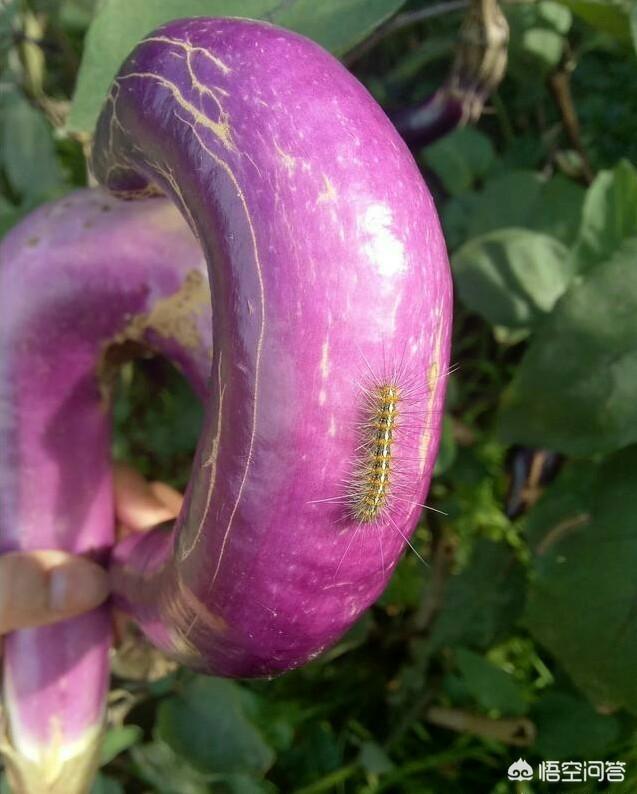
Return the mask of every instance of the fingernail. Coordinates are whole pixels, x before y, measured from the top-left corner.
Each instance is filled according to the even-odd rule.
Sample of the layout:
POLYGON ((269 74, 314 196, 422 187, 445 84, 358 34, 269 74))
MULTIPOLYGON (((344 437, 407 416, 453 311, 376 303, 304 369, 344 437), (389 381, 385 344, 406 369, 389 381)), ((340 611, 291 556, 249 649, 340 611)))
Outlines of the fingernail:
POLYGON ((96 564, 83 560, 78 560, 74 562, 59 566, 53 569, 50 574, 49 589, 49 603, 52 610, 58 612, 81 612, 98 606, 108 596, 108 579, 104 570, 96 564))

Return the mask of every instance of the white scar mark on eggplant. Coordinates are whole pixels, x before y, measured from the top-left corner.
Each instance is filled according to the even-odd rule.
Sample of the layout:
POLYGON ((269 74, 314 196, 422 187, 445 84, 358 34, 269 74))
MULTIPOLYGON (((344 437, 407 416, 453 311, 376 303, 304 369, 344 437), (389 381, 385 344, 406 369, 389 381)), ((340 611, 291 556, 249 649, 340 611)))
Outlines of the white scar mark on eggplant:
POLYGON ((118 78, 120 84, 129 79, 152 80, 168 90, 172 95, 177 104, 193 118, 195 123, 212 132, 224 147, 230 151, 236 152, 237 150, 233 140, 226 110, 220 110, 220 121, 215 121, 205 114, 188 100, 184 96, 178 86, 172 81, 159 74, 151 72, 130 72, 118 78))
POLYGON ((213 492, 216 481, 217 469, 217 460, 219 447, 219 443, 222 427, 224 400, 226 388, 226 384, 221 385, 222 354, 220 351, 217 371, 219 402, 219 407, 217 417, 217 423, 208 458, 203 462, 203 468, 210 468, 209 479, 205 508, 193 537, 189 545, 182 548, 180 555, 180 561, 185 560, 194 550, 198 543, 206 521, 208 516, 213 492))
POLYGON ((213 54, 209 49, 194 45, 189 42, 171 38, 166 36, 150 36, 139 43, 142 44, 149 42, 165 43, 170 45, 179 47, 184 50, 187 55, 197 53, 202 55, 216 66, 223 74, 228 74, 232 71, 230 67, 218 57, 213 54))
POLYGON ((260 326, 255 359, 255 381, 251 433, 246 463, 241 483, 223 538, 217 559, 217 564, 210 583, 209 588, 213 587, 219 573, 224 556, 232 526, 245 486, 249 470, 252 462, 256 432, 257 414, 259 403, 259 388, 261 361, 265 331, 265 292, 262 268, 259 255, 256 234, 245 196, 234 173, 227 162, 211 151, 202 139, 195 127, 185 120, 180 119, 191 127, 193 134, 200 145, 217 164, 226 172, 233 184, 243 208, 250 233, 255 265, 259 282, 260 298, 260 326))

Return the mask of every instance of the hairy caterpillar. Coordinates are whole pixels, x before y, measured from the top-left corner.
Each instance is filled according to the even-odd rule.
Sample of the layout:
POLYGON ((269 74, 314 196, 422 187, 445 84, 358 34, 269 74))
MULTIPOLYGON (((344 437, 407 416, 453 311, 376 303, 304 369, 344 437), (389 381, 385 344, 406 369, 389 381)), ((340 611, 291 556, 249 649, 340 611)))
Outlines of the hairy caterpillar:
POLYGON ((360 350, 367 372, 358 379, 354 393, 358 406, 349 471, 341 481, 338 494, 317 501, 340 506, 335 522, 343 529, 345 543, 334 572, 334 580, 338 579, 344 566, 354 564, 361 554, 354 549, 367 546, 365 538, 372 532, 378 545, 379 573, 383 575, 398 561, 394 551, 396 542, 407 545, 423 565, 428 565, 410 539, 406 521, 413 525, 417 519, 415 512, 423 508, 440 512, 422 502, 424 495, 423 473, 430 460, 430 444, 439 423, 438 416, 442 409, 436 399, 440 377, 448 375, 432 367, 429 372, 415 372, 413 365, 406 365, 404 353, 397 366, 381 365, 380 372, 376 372, 360 350))
POLYGON ((399 364, 393 368, 383 364, 380 373, 376 373, 360 350, 368 372, 358 380, 354 394, 359 406, 349 470, 339 483, 339 494, 310 502, 338 505, 340 509, 333 520, 351 534, 337 572, 357 538, 370 529, 376 531, 381 549, 381 566, 384 570, 382 542, 386 532, 398 535, 414 552, 420 561, 425 562, 402 530, 406 514, 418 508, 442 512, 422 502, 424 491, 423 473, 430 460, 430 442, 437 439, 435 433, 442 410, 436 397, 439 380, 449 374, 432 366, 429 372, 412 372, 413 367, 405 364, 403 355, 399 364))
POLYGON ((395 383, 385 383, 367 393, 367 409, 369 420, 363 430, 366 435, 361 446, 362 458, 354 483, 354 490, 351 495, 351 512, 354 519, 362 523, 371 523, 379 517, 388 500, 392 477, 392 447, 399 414, 400 389, 395 383))

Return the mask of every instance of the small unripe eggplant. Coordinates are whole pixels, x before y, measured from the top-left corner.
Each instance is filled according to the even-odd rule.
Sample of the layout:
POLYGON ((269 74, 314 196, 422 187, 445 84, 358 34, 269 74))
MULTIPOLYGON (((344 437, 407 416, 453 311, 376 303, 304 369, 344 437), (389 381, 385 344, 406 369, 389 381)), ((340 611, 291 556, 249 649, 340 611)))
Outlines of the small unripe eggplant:
MULTIPOLYGON (((184 505, 172 532, 159 529, 121 541, 111 556, 115 602, 128 611, 157 646, 194 669, 222 676, 271 676, 301 665, 335 642, 384 588, 419 519, 438 445, 448 364, 451 318, 451 281, 444 241, 431 197, 408 150, 378 105, 338 61, 307 39, 267 24, 240 19, 196 19, 171 22, 144 38, 121 67, 98 122, 91 163, 97 180, 119 198, 136 199, 162 192, 172 199, 192 229, 207 262, 212 309, 212 331, 204 348, 213 350, 205 396, 205 416, 184 505)), ((108 416, 100 402, 97 375, 111 345, 132 341, 150 344, 178 361, 196 379, 202 359, 201 334, 180 334, 177 326, 149 327, 156 292, 142 288, 126 313, 125 334, 104 319, 121 308, 126 267, 95 250, 84 257, 87 273, 95 266, 104 285, 81 337, 102 335, 98 354, 79 356, 89 369, 73 401, 78 418, 101 411, 101 425, 93 424, 84 444, 103 459, 108 439, 108 416)), ((2 383, 5 433, 29 433, 11 370, 2 383)), ((91 455, 70 461, 70 447, 57 445, 67 473, 78 465, 83 489, 93 480, 94 494, 110 493, 110 475, 87 465, 91 455)), ((130 269, 134 283, 151 247, 163 244, 151 222, 146 230, 130 233, 130 269)), ((31 476, 18 451, 5 464, 14 484, 31 476)), ((54 438, 59 434, 44 391, 32 386, 54 438)), ((50 276, 36 288, 54 290, 62 264, 51 254, 50 276)), ((80 341, 69 334, 56 337, 67 355, 80 341)), ((45 333, 35 319, 21 331, 25 339, 45 333)), ((173 283, 175 308, 184 311, 182 287, 173 283)), ((121 213, 136 216, 134 202, 120 202, 121 213)), ((66 372, 50 373, 50 383, 65 383, 66 372)), ((176 267, 168 248, 158 261, 176 267)), ((113 236, 122 240, 128 232, 119 224, 113 236)), ((51 328, 68 327, 52 314, 51 328)), ((11 513, 7 526, 22 533, 11 513)), ((193 257, 190 240, 182 259, 193 257)), ((80 300, 90 305, 88 289, 80 300)))

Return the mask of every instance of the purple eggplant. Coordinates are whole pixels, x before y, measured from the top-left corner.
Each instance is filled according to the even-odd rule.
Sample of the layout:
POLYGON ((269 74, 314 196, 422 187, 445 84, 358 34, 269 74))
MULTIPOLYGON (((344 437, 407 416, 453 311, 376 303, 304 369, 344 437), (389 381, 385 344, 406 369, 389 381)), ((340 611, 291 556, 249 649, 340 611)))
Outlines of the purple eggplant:
POLYGON ((152 33, 135 48, 118 73, 97 125, 92 162, 96 178, 118 196, 133 198, 160 189, 175 201, 200 241, 208 263, 213 309, 213 358, 205 419, 184 506, 171 536, 162 531, 129 539, 115 551, 113 577, 118 603, 130 612, 155 644, 191 667, 223 676, 269 676, 301 665, 335 642, 382 591, 419 519, 437 449, 449 351, 451 283, 445 246, 433 202, 409 151, 372 97, 341 64, 312 41, 273 26, 248 20, 200 18, 172 22, 152 33), (368 516, 360 505, 378 503, 368 516), (392 410, 391 427, 381 427, 392 410))
MULTIPOLYGON (((105 559, 113 543, 112 487, 109 452, 108 380, 117 361, 146 346, 168 356, 189 376, 205 403, 205 418, 182 511, 173 527, 130 537, 115 546, 110 561, 115 603, 129 612, 156 645, 193 669, 222 676, 271 676, 299 666, 333 644, 381 593, 420 518, 438 446, 449 355, 452 295, 447 255, 434 204, 410 153, 378 105, 342 65, 313 42, 287 31, 248 19, 198 19, 174 21, 146 36, 121 67, 98 122, 91 161, 96 179, 116 197, 86 190, 35 212, 6 238, 0 251, 2 368, 0 372, 0 551, 56 547, 105 559), (162 193, 174 200, 192 233, 164 199, 137 200, 162 193), (205 256, 210 290, 201 267, 205 256)), ((71 792, 69 763, 83 757, 82 779, 88 779, 104 703, 110 633, 105 609, 59 626, 16 633, 7 639, 4 693, 15 785, 28 761, 53 781, 41 790, 71 792)))

